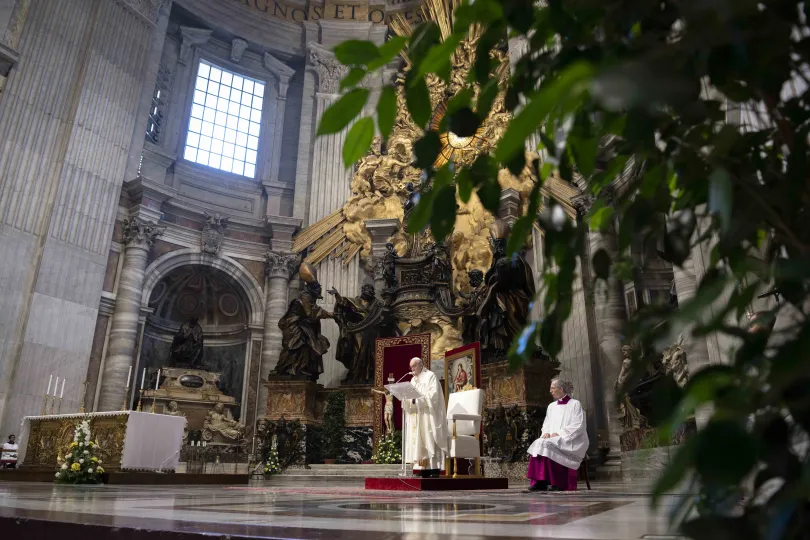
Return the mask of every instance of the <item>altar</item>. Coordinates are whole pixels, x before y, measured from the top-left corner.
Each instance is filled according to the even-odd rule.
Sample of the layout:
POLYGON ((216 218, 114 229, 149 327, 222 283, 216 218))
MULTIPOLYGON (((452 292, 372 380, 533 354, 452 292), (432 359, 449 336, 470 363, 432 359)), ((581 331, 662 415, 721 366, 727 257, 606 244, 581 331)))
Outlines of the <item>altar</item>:
POLYGON ((85 418, 89 419, 92 439, 98 442, 97 456, 102 460, 105 470, 112 472, 125 470, 132 471, 174 471, 178 465, 185 423, 185 417, 130 411, 112 411, 81 414, 71 414, 24 417, 19 444, 18 462, 22 469, 57 469, 57 456, 66 454, 73 439, 75 426, 85 418))

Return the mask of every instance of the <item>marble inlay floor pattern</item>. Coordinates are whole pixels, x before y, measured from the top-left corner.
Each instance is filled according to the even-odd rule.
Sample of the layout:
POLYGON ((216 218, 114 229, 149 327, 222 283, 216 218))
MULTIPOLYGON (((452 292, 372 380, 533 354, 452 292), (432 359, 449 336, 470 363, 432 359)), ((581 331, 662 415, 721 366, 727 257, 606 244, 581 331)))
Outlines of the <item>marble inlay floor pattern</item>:
POLYGON ((636 539, 649 535, 667 535, 667 510, 677 501, 670 497, 654 512, 642 490, 615 486, 570 494, 537 494, 518 489, 504 491, 423 493, 371 492, 352 487, 274 487, 270 481, 248 487, 116 486, 88 487, 55 486, 47 484, 0 483, 0 516, 161 531, 190 532, 258 538, 349 538, 356 540, 371 538, 443 539, 452 537, 479 538, 636 539))

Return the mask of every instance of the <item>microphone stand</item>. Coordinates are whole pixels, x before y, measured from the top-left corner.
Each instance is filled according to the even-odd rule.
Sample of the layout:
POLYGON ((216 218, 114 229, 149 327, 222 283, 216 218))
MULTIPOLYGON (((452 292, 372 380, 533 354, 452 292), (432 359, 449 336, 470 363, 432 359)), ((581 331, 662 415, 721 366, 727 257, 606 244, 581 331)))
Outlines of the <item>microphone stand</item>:
MULTIPOLYGON (((402 470, 399 477, 403 477, 407 476, 406 467, 405 453, 406 441, 406 423, 405 409, 404 404, 401 404, 402 422, 401 452, 402 470)), ((397 382, 398 383, 408 375, 413 375, 413 372, 408 372, 400 378, 397 382)))

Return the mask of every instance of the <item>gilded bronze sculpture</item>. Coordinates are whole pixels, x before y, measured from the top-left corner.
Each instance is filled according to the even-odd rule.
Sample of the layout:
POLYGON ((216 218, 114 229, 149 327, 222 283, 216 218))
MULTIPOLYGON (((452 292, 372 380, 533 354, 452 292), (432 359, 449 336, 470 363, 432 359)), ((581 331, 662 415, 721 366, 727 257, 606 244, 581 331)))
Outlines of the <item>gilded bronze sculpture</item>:
POLYGON ((282 349, 277 366, 269 375, 274 376, 289 376, 308 379, 314 382, 324 370, 322 358, 329 348, 329 340, 321 334, 321 319, 332 318, 333 315, 316 304, 317 300, 322 299, 321 286, 317 279, 315 269, 307 263, 302 263, 298 271, 304 285, 298 297, 290 302, 287 311, 279 321, 278 325, 282 332, 282 349))
POLYGON ((203 332, 197 317, 191 317, 186 323, 182 324, 178 331, 174 336, 171 347, 171 366, 182 367, 197 368, 201 367, 203 355, 203 332))

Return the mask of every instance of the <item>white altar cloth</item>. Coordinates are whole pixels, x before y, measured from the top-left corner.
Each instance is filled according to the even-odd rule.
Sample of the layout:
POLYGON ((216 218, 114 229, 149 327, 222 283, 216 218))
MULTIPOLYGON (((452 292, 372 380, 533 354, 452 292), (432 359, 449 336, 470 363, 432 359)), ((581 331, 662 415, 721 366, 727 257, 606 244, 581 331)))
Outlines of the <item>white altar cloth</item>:
POLYGON ((23 464, 28 446, 28 438, 31 420, 52 419, 75 419, 78 424, 85 417, 127 415, 126 430, 120 468, 124 470, 173 471, 178 466, 186 419, 183 417, 133 411, 110 411, 93 413, 40 416, 30 416, 23 419, 19 443, 18 464, 23 464))

